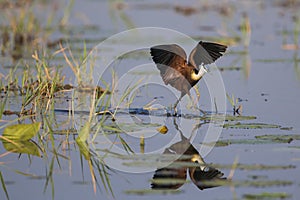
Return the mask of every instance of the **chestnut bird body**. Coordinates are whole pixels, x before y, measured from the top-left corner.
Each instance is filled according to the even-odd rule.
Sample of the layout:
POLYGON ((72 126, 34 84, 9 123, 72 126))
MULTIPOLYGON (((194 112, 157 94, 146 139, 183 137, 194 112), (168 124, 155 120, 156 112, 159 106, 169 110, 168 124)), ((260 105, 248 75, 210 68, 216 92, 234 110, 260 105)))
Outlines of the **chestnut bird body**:
POLYGON ((153 60, 160 71, 160 74, 165 84, 167 85, 169 84, 176 89, 181 92, 181 95, 174 105, 175 113, 177 105, 182 98, 187 94, 191 97, 189 91, 203 76, 207 71, 204 66, 212 63, 216 60, 223 55, 227 48, 227 46, 220 44, 208 42, 203 42, 201 40, 191 52, 188 60, 185 52, 179 45, 175 44, 158 45, 150 48, 150 52, 153 60))

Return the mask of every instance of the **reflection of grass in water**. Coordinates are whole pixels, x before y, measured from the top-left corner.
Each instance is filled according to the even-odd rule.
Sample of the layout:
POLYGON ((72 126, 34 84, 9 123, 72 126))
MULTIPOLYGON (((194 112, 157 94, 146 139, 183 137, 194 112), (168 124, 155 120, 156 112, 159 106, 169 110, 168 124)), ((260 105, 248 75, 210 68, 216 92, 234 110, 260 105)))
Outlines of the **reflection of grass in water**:
POLYGON ((233 115, 234 115, 238 114, 239 116, 242 109, 242 105, 237 105, 238 101, 238 98, 235 98, 234 94, 233 94, 230 96, 227 92, 226 95, 228 101, 229 101, 232 107, 233 111, 233 115))
POLYGON ((282 62, 293 62, 294 64, 294 69, 299 80, 300 78, 300 71, 298 65, 299 61, 300 63, 299 54, 299 48, 300 48, 299 44, 300 24, 300 18, 299 13, 294 13, 294 15, 292 18, 293 24, 294 22, 294 26, 293 30, 287 30, 285 29, 281 31, 282 38, 282 48, 283 50, 294 51, 293 57, 290 59, 281 59, 275 60, 277 59, 271 60, 272 59, 266 60, 264 61, 268 62, 277 62, 275 61, 282 62), (289 36, 292 37, 292 40, 294 42, 290 43, 288 42, 288 38, 289 36))

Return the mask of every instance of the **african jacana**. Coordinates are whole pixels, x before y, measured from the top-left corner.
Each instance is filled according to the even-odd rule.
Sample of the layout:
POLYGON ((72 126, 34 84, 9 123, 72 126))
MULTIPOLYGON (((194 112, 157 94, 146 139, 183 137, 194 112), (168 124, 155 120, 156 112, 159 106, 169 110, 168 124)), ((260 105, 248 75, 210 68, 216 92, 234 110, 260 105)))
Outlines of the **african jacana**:
POLYGON ((176 89, 181 92, 181 95, 174 105, 175 116, 176 114, 176 109, 177 105, 182 98, 187 94, 191 97, 189 90, 200 80, 207 71, 207 70, 204 66, 212 63, 224 54, 227 48, 227 46, 220 44, 208 42, 203 42, 201 40, 191 52, 189 56, 189 60, 187 62, 187 57, 185 52, 179 45, 175 44, 158 45, 150 48, 150 52, 153 60, 157 66, 160 71, 160 74, 165 84, 167 85, 169 84, 176 89))

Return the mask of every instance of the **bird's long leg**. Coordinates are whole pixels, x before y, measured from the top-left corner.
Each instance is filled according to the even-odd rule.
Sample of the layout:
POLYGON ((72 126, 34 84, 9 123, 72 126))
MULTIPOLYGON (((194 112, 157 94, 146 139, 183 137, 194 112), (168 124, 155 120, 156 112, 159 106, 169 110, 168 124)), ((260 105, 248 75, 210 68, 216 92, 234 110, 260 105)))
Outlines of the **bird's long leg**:
POLYGON ((182 98, 185 94, 183 93, 182 92, 180 98, 176 101, 173 108, 174 108, 174 116, 177 116, 177 106, 179 102, 180 102, 182 98))
POLYGON ((192 102, 193 106, 196 110, 199 110, 202 114, 206 115, 206 112, 199 108, 195 99, 191 96, 190 92, 187 93, 192 102))

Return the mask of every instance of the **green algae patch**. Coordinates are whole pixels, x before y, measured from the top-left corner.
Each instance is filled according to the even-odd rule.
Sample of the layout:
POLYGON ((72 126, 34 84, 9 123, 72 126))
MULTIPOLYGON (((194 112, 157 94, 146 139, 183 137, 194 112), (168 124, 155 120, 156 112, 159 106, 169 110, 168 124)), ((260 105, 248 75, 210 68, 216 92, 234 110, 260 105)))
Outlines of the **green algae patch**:
POLYGON ((178 194, 183 192, 180 190, 164 189, 141 189, 139 190, 126 190, 125 192, 126 194, 137 195, 154 195, 158 194, 156 195, 169 194, 178 194))
POLYGON ((282 126, 273 124, 257 123, 243 123, 237 122, 239 123, 233 123, 235 124, 229 123, 227 123, 223 125, 223 128, 229 128, 246 129, 258 129, 275 128, 279 128, 282 126))
POLYGON ((294 140, 300 140, 300 135, 298 134, 289 134, 287 135, 265 135, 255 136, 255 138, 260 140, 273 142, 278 143, 289 143, 293 141, 294 140))
POLYGON ((290 194, 288 194, 284 192, 273 193, 263 192, 264 193, 256 194, 244 194, 243 196, 246 200, 263 199, 285 199, 290 198, 293 196, 290 194))

